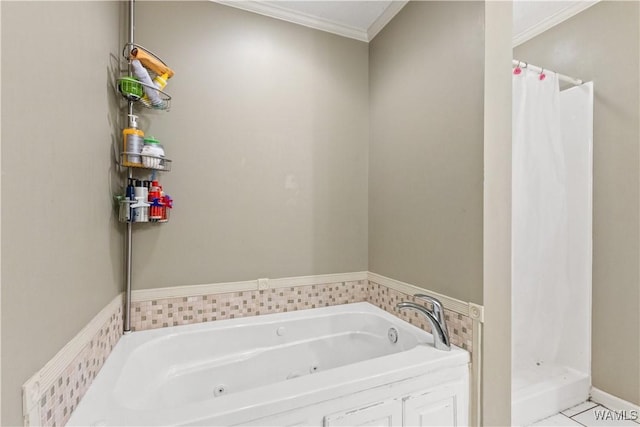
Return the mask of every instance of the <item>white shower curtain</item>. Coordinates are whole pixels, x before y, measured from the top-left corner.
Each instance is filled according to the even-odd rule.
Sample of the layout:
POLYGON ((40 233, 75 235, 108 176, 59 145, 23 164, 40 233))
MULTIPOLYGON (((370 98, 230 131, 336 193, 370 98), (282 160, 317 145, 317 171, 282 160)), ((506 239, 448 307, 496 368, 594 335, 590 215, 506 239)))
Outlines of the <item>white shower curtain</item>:
POLYGON ((562 138, 558 79, 556 73, 550 73, 541 81, 539 73, 523 69, 521 74, 513 76, 513 147, 512 186, 512 357, 514 373, 533 370, 537 372, 552 369, 559 349, 563 316, 566 312, 567 291, 568 269, 567 192, 566 188, 567 176, 562 138))

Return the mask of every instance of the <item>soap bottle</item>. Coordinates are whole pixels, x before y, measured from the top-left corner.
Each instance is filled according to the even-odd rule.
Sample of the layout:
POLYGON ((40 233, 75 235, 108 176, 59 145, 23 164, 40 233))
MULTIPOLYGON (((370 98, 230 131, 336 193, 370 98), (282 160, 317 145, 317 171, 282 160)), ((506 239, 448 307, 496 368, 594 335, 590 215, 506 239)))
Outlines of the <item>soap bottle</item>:
POLYGON ((167 81, 169 78, 169 74, 168 72, 161 75, 157 75, 153 80, 153 81, 155 85, 159 90, 163 90, 166 86, 167 85, 167 81))
MULTIPOLYGON (((138 128, 138 116, 131 114, 128 115, 129 123, 128 127, 123 130, 123 152, 128 153, 141 153, 144 143, 144 132, 138 128)), ((141 155, 125 155, 123 158, 123 166, 142 166, 141 155)))

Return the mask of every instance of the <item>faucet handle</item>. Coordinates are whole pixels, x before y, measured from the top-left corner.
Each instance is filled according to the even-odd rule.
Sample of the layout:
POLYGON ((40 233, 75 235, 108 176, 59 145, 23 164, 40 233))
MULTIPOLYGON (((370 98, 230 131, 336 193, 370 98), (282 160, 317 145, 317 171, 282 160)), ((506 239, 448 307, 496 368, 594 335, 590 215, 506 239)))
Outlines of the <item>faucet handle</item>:
POLYGON ((441 324, 445 329, 446 327, 444 312, 444 308, 441 302, 437 298, 424 294, 414 294, 414 297, 423 300, 432 304, 433 306, 433 311, 436 318, 441 324))

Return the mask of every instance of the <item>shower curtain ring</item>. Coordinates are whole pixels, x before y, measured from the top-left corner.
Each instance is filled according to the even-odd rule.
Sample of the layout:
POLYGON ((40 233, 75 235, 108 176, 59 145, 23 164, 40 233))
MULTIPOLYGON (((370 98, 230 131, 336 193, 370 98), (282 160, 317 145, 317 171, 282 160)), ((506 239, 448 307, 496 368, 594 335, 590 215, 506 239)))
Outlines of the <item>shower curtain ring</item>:
POLYGON ((518 60, 518 63, 514 69, 513 72, 514 75, 519 75, 521 72, 522 71, 520 66, 521 62, 521 61, 518 60))

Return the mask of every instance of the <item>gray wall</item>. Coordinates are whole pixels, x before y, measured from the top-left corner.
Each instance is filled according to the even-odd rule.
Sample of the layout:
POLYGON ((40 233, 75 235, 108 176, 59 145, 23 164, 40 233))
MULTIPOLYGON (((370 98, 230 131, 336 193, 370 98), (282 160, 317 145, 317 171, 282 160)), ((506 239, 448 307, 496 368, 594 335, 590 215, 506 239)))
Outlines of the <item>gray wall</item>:
POLYGON ((110 149, 113 133, 117 131, 117 110, 111 88, 111 54, 119 55, 120 9, 118 2, 2 2, 2 332, 2 425, 21 425, 21 385, 50 359, 101 309, 118 294, 121 282, 122 239, 112 211, 110 187, 113 162, 110 149))
POLYGON ((466 301, 482 303, 483 149, 484 4, 480 2, 429 2, 409 2, 370 44, 370 94, 371 130, 369 188, 369 267, 370 271, 420 286, 466 301))
MULTIPOLYGON (((137 226, 134 235, 134 288, 142 288, 367 270, 368 49, 366 44, 208 2, 139 2, 137 6, 136 41, 161 54, 176 72, 167 89, 174 98, 171 113, 143 111, 143 129, 161 140, 175 167, 160 180, 177 203, 171 222, 162 226, 137 226)), ((21 424, 20 386, 82 328, 122 287, 122 226, 116 223, 110 196, 122 188, 121 175, 113 170, 112 143, 119 144, 122 116, 112 86, 123 41, 121 26, 127 23, 125 3, 2 3, 2 172, 2 284, 2 425, 21 424)))
POLYGON ((173 171, 162 176, 165 190, 174 197, 176 206, 170 223, 159 227, 135 227, 134 289, 242 280, 367 270, 368 44, 209 2, 140 2, 137 6, 136 40, 161 56, 177 72, 165 89, 174 97, 170 113, 146 114, 143 129, 163 142, 168 156, 174 160, 173 171))
POLYGON ((639 39, 640 6, 638 2, 602 2, 514 49, 514 57, 589 81, 593 80, 595 89, 594 134, 593 280, 592 357, 593 386, 636 404, 640 404, 640 338, 638 330, 640 323, 640 242, 639 238, 640 212, 640 176, 639 172, 640 108, 638 96, 640 92, 639 39))

